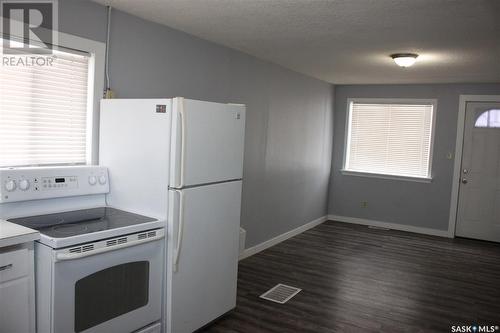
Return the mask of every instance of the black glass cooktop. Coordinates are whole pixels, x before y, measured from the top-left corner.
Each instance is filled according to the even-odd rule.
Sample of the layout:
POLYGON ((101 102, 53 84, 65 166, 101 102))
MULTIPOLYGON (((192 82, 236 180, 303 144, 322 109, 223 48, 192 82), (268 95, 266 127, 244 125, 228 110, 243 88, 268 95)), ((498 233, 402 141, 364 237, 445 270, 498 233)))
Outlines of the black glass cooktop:
POLYGON ((156 219, 124 211, 108 207, 101 207, 96 208, 41 215, 10 219, 9 221, 36 230, 45 235, 55 238, 65 238, 95 232, 119 228, 143 223, 156 221, 156 219))

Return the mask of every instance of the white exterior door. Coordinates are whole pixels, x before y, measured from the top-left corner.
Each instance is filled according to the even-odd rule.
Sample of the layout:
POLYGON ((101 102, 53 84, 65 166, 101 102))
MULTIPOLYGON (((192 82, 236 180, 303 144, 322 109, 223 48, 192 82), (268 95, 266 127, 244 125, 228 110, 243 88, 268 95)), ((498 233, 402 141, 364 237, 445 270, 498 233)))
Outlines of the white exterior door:
POLYGON ((464 135, 464 140, 462 160, 458 210, 456 232, 457 236, 500 242, 500 103, 473 102, 467 104, 464 135))
POLYGON ((173 107, 172 142, 171 187, 180 188, 187 186, 211 183, 242 178, 245 122, 245 107, 241 105, 224 104, 185 99, 175 97, 173 107))
POLYGON ((190 333, 222 315, 236 306, 237 274, 239 247, 240 206, 241 196, 241 181, 234 181, 179 190, 170 190, 170 200, 168 237, 167 300, 167 333, 190 333))

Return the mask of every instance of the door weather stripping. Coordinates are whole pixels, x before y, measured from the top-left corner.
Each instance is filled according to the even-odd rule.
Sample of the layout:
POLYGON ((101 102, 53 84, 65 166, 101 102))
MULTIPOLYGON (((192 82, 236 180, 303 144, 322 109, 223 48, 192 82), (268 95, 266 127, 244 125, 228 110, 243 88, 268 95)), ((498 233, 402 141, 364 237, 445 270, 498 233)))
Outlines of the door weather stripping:
POLYGON ((95 242, 83 244, 59 250, 56 251, 55 256, 56 261, 60 261, 77 259, 125 248, 157 240, 164 238, 165 234, 164 229, 161 228, 123 236, 95 242))

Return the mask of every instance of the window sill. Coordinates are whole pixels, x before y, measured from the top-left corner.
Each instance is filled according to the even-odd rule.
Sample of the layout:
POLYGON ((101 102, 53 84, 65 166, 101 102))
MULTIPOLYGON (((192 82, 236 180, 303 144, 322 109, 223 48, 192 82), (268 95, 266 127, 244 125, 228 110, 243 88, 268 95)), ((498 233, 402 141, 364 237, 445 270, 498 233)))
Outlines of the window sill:
POLYGON ((424 183, 431 183, 433 178, 423 177, 401 176, 397 175, 383 174, 379 174, 363 172, 347 170, 343 169, 341 171, 342 176, 343 175, 374 178, 394 180, 408 181, 424 183))

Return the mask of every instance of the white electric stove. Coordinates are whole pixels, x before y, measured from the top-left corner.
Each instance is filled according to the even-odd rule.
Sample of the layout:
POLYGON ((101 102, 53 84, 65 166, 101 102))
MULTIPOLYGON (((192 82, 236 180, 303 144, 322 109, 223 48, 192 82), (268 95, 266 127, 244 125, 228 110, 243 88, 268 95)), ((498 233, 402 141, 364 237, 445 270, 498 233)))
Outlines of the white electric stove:
POLYGON ((110 190, 108 171, 104 166, 75 166, 71 167, 29 168, 0 168, 0 218, 40 231, 40 239, 35 245, 37 313, 37 331, 43 333, 76 333, 160 331, 162 283, 164 256, 165 221, 152 217, 106 205, 106 195, 110 190))
POLYGON ((61 212, 8 219, 9 222, 15 223, 36 230, 40 232, 40 238, 39 242, 56 249, 67 247, 78 244, 116 237, 121 235, 135 233, 152 229, 161 228, 164 226, 163 222, 157 219, 125 211, 110 207, 99 207, 61 212))

